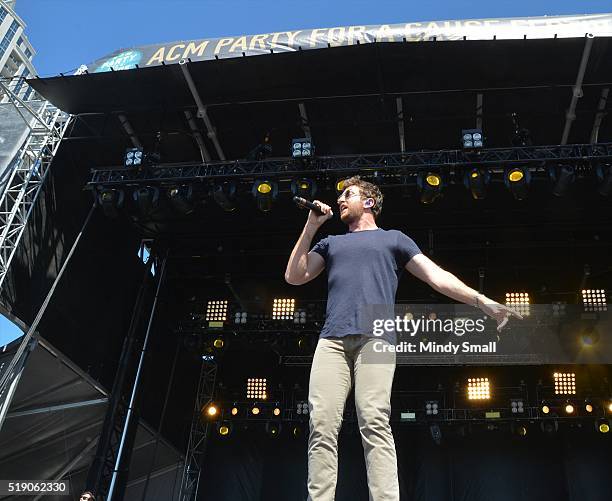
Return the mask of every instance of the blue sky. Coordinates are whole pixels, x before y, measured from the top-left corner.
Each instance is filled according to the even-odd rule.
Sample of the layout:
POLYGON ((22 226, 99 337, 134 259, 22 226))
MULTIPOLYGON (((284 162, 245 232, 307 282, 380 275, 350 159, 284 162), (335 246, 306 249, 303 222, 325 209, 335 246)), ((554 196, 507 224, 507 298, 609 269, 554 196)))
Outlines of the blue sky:
POLYGON ((15 325, 7 319, 0 314, 0 348, 14 339, 18 337, 22 334, 21 330, 15 325))
POLYGON ((16 11, 27 23, 27 34, 38 53, 34 61, 40 76, 49 76, 75 69, 81 64, 90 62, 119 48, 178 40, 273 32, 286 30, 361 24, 398 23, 413 21, 480 18, 513 17, 612 12, 612 0, 442 0, 437 2, 401 0, 281 0, 277 1, 251 0, 17 0, 16 11))

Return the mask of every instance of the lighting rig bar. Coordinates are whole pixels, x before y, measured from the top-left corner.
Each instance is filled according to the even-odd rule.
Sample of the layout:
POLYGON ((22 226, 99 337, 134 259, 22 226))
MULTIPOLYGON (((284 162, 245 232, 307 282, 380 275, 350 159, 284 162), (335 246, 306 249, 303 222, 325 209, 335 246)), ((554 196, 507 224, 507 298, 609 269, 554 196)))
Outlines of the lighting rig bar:
POLYGON ((536 168, 547 162, 577 162, 608 161, 612 159, 612 143, 594 144, 515 147, 492 149, 483 149, 476 151, 454 150, 445 150, 399 153, 357 155, 321 156, 308 159, 275 158, 255 161, 239 160, 201 164, 188 163, 174 164, 153 164, 138 168, 116 167, 92 170, 88 187, 93 188, 98 185, 122 185, 138 183, 168 183, 210 179, 215 180, 250 178, 263 176, 272 177, 287 175, 346 173, 362 170, 373 170, 390 173, 403 170, 402 174, 416 174, 416 171, 429 168, 468 168, 476 165, 494 168, 503 168, 504 164, 514 164, 518 163, 531 164, 536 168))

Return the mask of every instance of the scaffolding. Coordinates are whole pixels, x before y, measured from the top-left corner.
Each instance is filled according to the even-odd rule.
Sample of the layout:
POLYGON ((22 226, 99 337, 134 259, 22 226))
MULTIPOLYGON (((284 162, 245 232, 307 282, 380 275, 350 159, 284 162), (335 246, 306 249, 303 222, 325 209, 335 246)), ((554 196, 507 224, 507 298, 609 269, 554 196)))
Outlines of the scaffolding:
POLYGON ((57 108, 45 100, 40 100, 25 102, 14 91, 15 86, 5 81, 0 81, 0 87, 28 126, 29 132, 15 159, 6 185, 0 195, 0 291, 1 289, 33 208, 39 195, 54 157, 70 122, 70 116, 57 108))

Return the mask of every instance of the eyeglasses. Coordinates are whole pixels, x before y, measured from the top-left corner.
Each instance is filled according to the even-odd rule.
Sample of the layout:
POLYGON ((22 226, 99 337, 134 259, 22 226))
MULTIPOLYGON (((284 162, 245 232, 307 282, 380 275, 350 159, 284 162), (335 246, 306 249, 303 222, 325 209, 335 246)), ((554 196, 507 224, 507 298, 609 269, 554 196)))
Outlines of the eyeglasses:
POLYGON ((340 203, 341 199, 347 200, 348 199, 355 196, 360 196, 360 194, 356 192, 354 192, 347 190, 340 195, 337 200, 337 203, 340 203))

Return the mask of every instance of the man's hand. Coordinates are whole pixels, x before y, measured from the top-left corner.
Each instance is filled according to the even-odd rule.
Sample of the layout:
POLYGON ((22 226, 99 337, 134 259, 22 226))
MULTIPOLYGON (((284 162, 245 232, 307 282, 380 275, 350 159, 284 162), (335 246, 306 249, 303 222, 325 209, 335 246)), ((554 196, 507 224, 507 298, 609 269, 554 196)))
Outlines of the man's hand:
POLYGON ((507 323, 510 317, 514 316, 519 319, 523 319, 523 317, 515 310, 504 305, 498 303, 484 296, 480 295, 478 297, 478 305, 482 311, 497 321, 497 331, 500 332, 507 323))
POLYGON ((324 214, 319 214, 316 212, 311 210, 308 215, 307 224, 313 228, 318 229, 322 224, 333 216, 333 212, 331 207, 317 200, 312 201, 320 207, 324 214))

